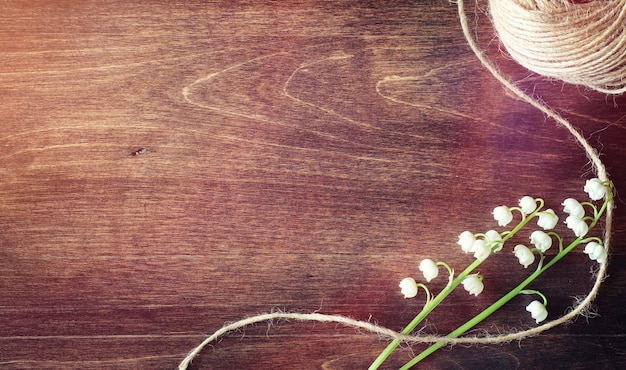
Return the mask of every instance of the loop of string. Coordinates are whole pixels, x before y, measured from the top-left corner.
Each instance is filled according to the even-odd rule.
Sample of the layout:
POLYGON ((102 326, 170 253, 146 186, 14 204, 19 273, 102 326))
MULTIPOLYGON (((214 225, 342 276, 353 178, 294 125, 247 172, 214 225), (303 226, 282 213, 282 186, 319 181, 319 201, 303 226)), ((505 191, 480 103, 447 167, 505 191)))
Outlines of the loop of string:
MULTIPOLYGON (((398 339, 408 342, 432 343, 437 342, 475 344, 502 343, 537 335, 544 331, 572 320, 587 310, 597 294, 606 274, 607 259, 600 264, 593 286, 587 295, 576 304, 569 312, 557 319, 528 330, 511 333, 478 337, 449 338, 440 336, 408 335, 367 322, 339 315, 329 315, 317 313, 298 313, 274 312, 250 317, 224 326, 207 338, 190 352, 180 363, 178 369, 184 370, 204 347, 224 334, 252 324, 280 319, 285 320, 327 322, 342 324, 346 326, 364 330, 391 339, 398 339)), ((457 0, 458 13, 463 33, 470 47, 484 67, 507 89, 521 99, 565 127, 582 147, 590 160, 600 181, 608 181, 608 173, 597 152, 570 122, 545 104, 524 93, 520 88, 503 76, 500 72, 488 59, 477 45, 469 27, 463 0, 457 0)), ((626 92, 626 86, 617 87, 620 82, 623 86, 626 67, 623 59, 618 65, 620 76, 615 84, 605 81, 597 85, 589 85, 594 89, 610 93, 626 92)), ((611 236, 614 202, 611 198, 607 207, 605 216, 604 247, 608 249, 611 236)), ((626 13, 626 0, 606 1, 615 6, 617 12, 610 11, 621 19, 622 32, 626 24, 623 19, 626 13)), ((497 18, 501 4, 515 0, 489 0, 494 25, 498 23, 497 18)), ((556 5, 546 0, 518 0, 532 3, 538 7, 543 3, 544 9, 535 8, 534 11, 545 10, 556 5)), ((618 47, 626 49, 626 37, 618 42, 618 47)), ((568 6, 578 6, 563 0, 556 2, 568 6)))

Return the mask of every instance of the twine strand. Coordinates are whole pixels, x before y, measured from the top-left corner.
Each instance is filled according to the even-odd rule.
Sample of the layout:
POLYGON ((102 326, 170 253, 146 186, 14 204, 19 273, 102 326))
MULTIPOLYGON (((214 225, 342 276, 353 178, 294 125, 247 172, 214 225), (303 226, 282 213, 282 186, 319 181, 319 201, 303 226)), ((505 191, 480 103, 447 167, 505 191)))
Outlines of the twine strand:
MULTIPOLYGON (((572 320, 587 311, 595 298, 606 275, 608 263, 606 258, 601 264, 596 274, 593 286, 585 298, 578 301, 576 306, 559 318, 531 329, 507 334, 453 338, 438 336, 408 335, 365 321, 356 320, 345 316, 314 313, 305 314, 297 313, 275 312, 257 315, 224 326, 203 341, 188 354, 179 365, 178 370, 185 370, 196 356, 207 345, 227 333, 256 323, 280 319, 302 321, 312 321, 343 324, 348 327, 365 330, 383 337, 410 342, 431 343, 438 342, 476 344, 485 344, 502 343, 537 335, 544 331, 572 320)), ((505 78, 500 72, 487 58, 476 43, 469 27, 463 0, 458 0, 457 4, 461 27, 469 46, 483 66, 505 87, 521 99, 565 127, 582 147, 591 162, 598 178, 602 181, 608 181, 607 171, 597 152, 571 123, 550 107, 526 94, 518 87, 505 78)), ((599 70, 595 63, 598 59, 604 62, 616 56, 623 58, 610 61, 608 68, 621 76, 626 76, 626 37, 616 37, 608 41, 611 45, 607 56, 601 48, 595 48, 592 54, 582 54, 575 46, 563 48, 568 56, 578 57, 591 63, 579 69, 591 75, 599 70)), ((599 7, 588 10, 586 14, 594 16, 591 23, 574 19, 559 26, 565 30, 572 25, 589 24, 591 30, 603 29, 607 22, 612 19, 617 19, 622 22, 606 28, 601 35, 611 35, 616 29, 624 31, 626 15, 626 0, 606 1, 613 7, 599 7)), ((606 93, 617 93, 626 91, 624 78, 611 76, 596 80, 587 86, 606 93)), ((533 0, 531 9, 536 12, 554 9, 570 9, 575 6, 564 0, 553 2, 545 0, 533 0), (541 9, 533 8, 538 5, 541 9), (558 8, 559 3, 563 8, 558 8)), ((610 198, 605 214, 604 245, 608 252, 613 222, 614 199, 610 198)), ((497 17, 504 16, 508 17, 508 13, 502 14, 500 6, 506 3, 511 3, 515 0, 490 0, 490 7, 494 25, 499 22, 497 17)), ((536 19, 516 19, 516 29, 523 31, 535 26, 536 19)), ((534 51, 537 56, 546 52, 541 47, 531 46, 527 49, 534 51)), ((561 34, 559 40, 564 43, 570 42, 571 38, 561 34)), ((557 69, 570 66, 567 62, 560 62, 557 69)), ((536 40, 526 33, 529 44, 536 40)), ((573 79, 580 82, 584 79, 573 79)))

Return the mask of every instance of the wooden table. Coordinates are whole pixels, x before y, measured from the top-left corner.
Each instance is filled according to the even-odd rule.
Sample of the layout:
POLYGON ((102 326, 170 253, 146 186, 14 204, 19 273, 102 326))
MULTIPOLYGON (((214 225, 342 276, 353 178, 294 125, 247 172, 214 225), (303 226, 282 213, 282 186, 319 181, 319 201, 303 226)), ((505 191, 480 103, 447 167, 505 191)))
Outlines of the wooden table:
MULTIPOLYGON (((474 259, 455 244, 462 230, 481 232, 496 227, 490 212, 497 204, 515 205, 522 195, 542 196, 559 214, 563 198, 585 198, 582 186, 593 174, 583 151, 563 128, 505 91, 478 62, 462 36, 455 5, 444 1, 349 2, 327 1, 238 2, 224 1, 114 1, 2 2, 0 16, 0 362, 2 369, 171 369, 205 337, 226 323, 269 311, 338 314, 400 330, 420 310, 424 296, 405 301, 396 285, 405 276, 419 277, 418 262, 426 257, 445 261, 459 271, 474 259)), ((624 200, 618 197, 609 274, 596 302, 594 314, 526 340, 502 345, 454 346, 437 352, 423 363, 428 369, 611 369, 626 361, 624 200)), ((207 347, 192 364, 199 369, 364 369, 389 341, 342 325, 283 321, 249 327, 207 347)), ((480 45, 505 75, 573 121, 601 153, 618 191, 626 188, 626 98, 609 96, 535 76, 500 53, 482 1, 469 15, 480 45)), ((489 258, 480 268, 486 288, 478 297, 455 291, 430 317, 424 333, 446 334, 527 276, 506 245, 506 251, 489 258)), ((549 320, 557 318, 591 287, 591 263, 580 247, 532 285, 549 297, 549 320)), ((536 326, 524 308, 533 297, 518 297, 479 326, 476 333, 520 330, 536 326)), ((403 346, 385 365, 396 369, 424 346, 403 346)), ((435 293, 444 286, 445 277, 429 283, 435 293)), ((570 236, 561 222, 556 231, 570 236)))

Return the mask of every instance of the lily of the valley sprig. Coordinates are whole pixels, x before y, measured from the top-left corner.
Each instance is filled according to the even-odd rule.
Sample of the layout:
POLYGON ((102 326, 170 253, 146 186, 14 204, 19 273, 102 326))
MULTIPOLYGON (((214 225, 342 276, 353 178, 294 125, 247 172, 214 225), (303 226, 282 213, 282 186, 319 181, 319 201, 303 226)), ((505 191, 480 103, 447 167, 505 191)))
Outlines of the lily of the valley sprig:
MULTIPOLYGON (((587 236, 603 215, 613 194, 612 184, 595 178, 587 180, 583 189, 591 201, 604 200, 600 207, 589 201, 580 202, 572 198, 565 199, 561 204, 566 215, 564 222, 570 230, 571 234, 561 236, 553 230, 559 222, 559 217, 553 209, 544 209, 544 199, 523 196, 516 207, 496 206, 491 214, 500 227, 507 227, 513 220, 516 214, 520 214, 520 220, 512 229, 500 232, 492 230, 483 233, 468 231, 460 233, 457 243, 463 252, 473 254, 474 261, 458 274, 446 263, 428 258, 421 261, 418 268, 427 283, 439 276, 441 267, 448 271, 448 283, 437 295, 431 292, 426 284, 417 281, 412 277, 403 278, 399 286, 405 298, 416 298, 420 290, 425 291, 425 302, 422 309, 412 321, 402 330, 402 334, 410 334, 423 320, 432 311, 455 289, 460 285, 471 295, 477 296, 489 288, 489 277, 474 272, 481 263, 504 249, 506 242, 516 234, 527 231, 528 244, 518 244, 506 251, 514 254, 523 269, 535 268, 532 273, 508 293, 452 332, 447 335, 448 338, 455 338, 465 333, 519 294, 533 295, 537 297, 524 308, 538 324, 546 320, 549 315, 548 308, 548 298, 540 291, 527 288, 533 281, 577 246, 585 244, 583 252, 592 260, 601 263, 608 257, 602 238, 587 236), (558 248, 558 252, 549 258, 544 254, 551 248, 558 248), (573 240, 565 246, 564 240, 573 240), (531 223, 534 219, 536 226, 531 223)), ((406 364, 401 369, 409 369, 435 351, 447 344, 444 340, 434 343, 406 364)), ((371 370, 377 369, 401 342, 398 338, 390 343, 375 360, 369 368, 371 370)))

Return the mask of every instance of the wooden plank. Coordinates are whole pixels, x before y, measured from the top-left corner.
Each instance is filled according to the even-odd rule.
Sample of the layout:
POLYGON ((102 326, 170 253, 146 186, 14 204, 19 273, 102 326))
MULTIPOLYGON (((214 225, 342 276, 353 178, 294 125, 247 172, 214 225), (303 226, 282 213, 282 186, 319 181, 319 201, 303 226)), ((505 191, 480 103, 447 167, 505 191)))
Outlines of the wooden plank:
MULTIPOLYGON (((0 363, 6 368, 172 368, 202 339, 227 322, 276 309, 346 315, 399 330, 417 313, 424 300, 404 300, 396 287, 401 277, 418 275, 417 264, 426 257, 444 260, 459 271, 473 259, 454 244, 461 230, 483 231, 496 227, 489 212, 498 204, 514 205, 522 195, 544 196, 548 206, 560 211, 563 198, 583 198, 582 185, 591 170, 584 154, 567 132, 506 92, 479 64, 463 40, 454 5, 443 1, 367 3, 281 1, 269 3, 184 1, 110 2, 52 1, 31 3, 4 1, 0 18, 0 179, 0 363)), ((618 199, 610 272, 596 305, 600 317, 553 329, 541 337, 499 346, 453 347, 426 359, 428 368, 614 368, 624 360, 624 212, 618 199)), ((264 324, 231 335, 203 352, 194 363, 195 368, 363 368, 385 347, 387 341, 336 325, 281 323, 269 331, 264 324)), ((500 54, 486 15, 479 13, 476 25, 479 42, 505 73, 571 119, 601 152, 618 190, 626 186, 624 97, 611 97, 535 77, 500 54)), ((457 327, 468 312, 477 312, 527 274, 507 252, 480 266, 487 288, 477 299, 458 291, 433 314, 431 331, 442 334, 457 327)), ((556 318, 589 290, 591 262, 579 249, 535 285, 550 297, 550 319, 556 318)), ((519 330, 536 325, 523 308, 528 300, 522 296, 479 327, 486 331, 519 330)), ((405 347, 389 362, 396 367, 411 357, 405 347)), ((435 290, 446 281, 433 280, 435 290)))

